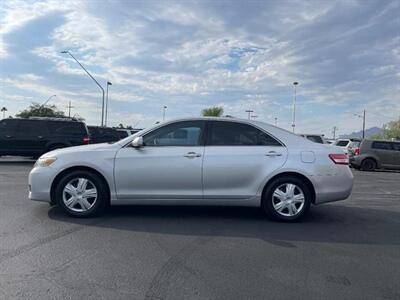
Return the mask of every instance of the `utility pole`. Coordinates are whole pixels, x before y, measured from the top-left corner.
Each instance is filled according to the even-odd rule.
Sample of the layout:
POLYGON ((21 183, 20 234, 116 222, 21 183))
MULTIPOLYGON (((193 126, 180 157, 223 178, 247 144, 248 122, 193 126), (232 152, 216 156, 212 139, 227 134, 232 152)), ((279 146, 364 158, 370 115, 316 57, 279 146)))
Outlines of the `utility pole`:
POLYGON ((248 113, 248 119, 252 118, 251 117, 251 113, 255 111, 249 109, 249 110, 244 111, 248 113))
POLYGON ((71 105, 71 101, 69 101, 69 103, 67 107, 68 109, 68 116, 70 119, 71 115, 71 108, 75 108, 71 105))
POLYGON ((338 127, 334 126, 332 130, 333 136, 334 141, 336 138, 336 132, 338 129, 338 127))
POLYGON ((363 113, 363 140, 365 137, 365 129, 366 115, 366 111, 364 108, 363 113))

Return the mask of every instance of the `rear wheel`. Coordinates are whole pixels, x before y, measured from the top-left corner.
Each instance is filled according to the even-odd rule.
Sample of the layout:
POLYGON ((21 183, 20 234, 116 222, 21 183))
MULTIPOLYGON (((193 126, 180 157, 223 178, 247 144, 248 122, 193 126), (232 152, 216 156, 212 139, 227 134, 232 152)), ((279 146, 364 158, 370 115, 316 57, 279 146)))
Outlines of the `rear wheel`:
POLYGON ((275 220, 290 222, 298 221, 306 215, 309 210, 311 203, 311 198, 312 198, 310 190, 306 184, 301 180, 295 177, 282 177, 274 180, 270 183, 268 185, 264 192, 262 202, 262 207, 269 217, 275 220))
POLYGON ((103 179, 94 173, 82 170, 83 171, 74 171, 64 176, 59 182, 56 189, 56 203, 68 214, 75 217, 91 217, 100 214, 104 209, 108 200, 108 193, 103 179))
POLYGON ((376 161, 370 158, 367 158, 363 160, 361 166, 361 170, 366 171, 371 171, 375 170, 377 166, 376 161))

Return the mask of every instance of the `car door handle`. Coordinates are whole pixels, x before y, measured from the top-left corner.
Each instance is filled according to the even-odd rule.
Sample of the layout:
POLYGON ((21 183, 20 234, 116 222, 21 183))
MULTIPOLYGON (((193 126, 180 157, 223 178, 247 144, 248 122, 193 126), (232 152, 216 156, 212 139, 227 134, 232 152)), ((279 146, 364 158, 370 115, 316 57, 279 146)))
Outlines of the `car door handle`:
POLYGON ((271 151, 267 153, 264 155, 270 157, 282 156, 282 153, 280 153, 273 151, 271 151))
POLYGON ((184 157, 191 158, 201 157, 201 154, 193 152, 188 152, 188 153, 184 155, 184 157))

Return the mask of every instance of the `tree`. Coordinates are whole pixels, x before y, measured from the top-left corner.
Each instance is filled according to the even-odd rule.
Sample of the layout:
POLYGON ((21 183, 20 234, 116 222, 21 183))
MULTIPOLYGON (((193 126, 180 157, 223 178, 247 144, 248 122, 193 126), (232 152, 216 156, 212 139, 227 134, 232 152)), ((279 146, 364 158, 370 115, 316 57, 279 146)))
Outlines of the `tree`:
POLYGON ((396 121, 392 121, 388 123, 383 126, 383 130, 381 134, 377 134, 370 137, 372 139, 386 139, 390 140, 391 139, 400 140, 400 120, 396 121))
POLYGON ((224 110, 223 107, 219 106, 212 106, 214 107, 207 108, 202 110, 202 115, 204 116, 208 116, 219 117, 223 114, 224 110))
POLYGON ((392 121, 384 125, 383 130, 383 134, 385 139, 395 139, 400 140, 400 120, 396 121, 392 121))
POLYGON ((20 112, 20 113, 15 116, 23 118, 36 117, 53 117, 64 118, 66 117, 63 111, 59 111, 57 107, 54 105, 48 105, 42 106, 41 104, 37 103, 32 103, 28 108, 20 112))
POLYGON ((5 112, 9 110, 5 107, 3 107, 2 106, 1 111, 3 114, 3 118, 5 118, 5 112))

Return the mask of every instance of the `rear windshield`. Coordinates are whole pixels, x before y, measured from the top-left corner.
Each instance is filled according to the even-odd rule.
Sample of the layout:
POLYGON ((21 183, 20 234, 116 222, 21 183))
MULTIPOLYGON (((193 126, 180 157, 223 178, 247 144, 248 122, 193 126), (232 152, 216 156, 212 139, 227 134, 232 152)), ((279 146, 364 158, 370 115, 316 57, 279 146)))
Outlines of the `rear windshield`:
POLYGON ((342 141, 338 141, 337 140, 336 145, 342 147, 346 147, 349 143, 349 141, 341 140, 342 141))

